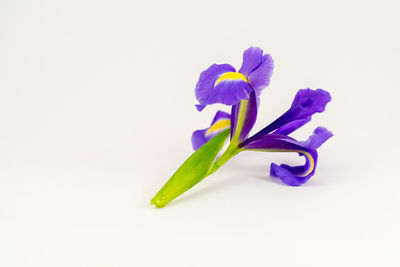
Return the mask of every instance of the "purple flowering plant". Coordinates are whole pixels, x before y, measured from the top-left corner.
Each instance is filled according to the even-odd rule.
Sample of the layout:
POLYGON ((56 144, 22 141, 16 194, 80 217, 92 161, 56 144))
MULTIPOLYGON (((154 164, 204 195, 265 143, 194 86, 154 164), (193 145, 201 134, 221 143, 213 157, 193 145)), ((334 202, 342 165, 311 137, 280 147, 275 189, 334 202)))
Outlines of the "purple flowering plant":
POLYGON ((315 173, 318 157, 317 148, 334 135, 324 127, 317 127, 312 135, 305 141, 298 141, 288 135, 310 121, 313 114, 323 112, 327 103, 331 101, 331 96, 327 91, 320 89, 299 89, 289 109, 266 127, 249 137, 250 132, 256 121, 260 96, 264 88, 268 87, 274 66, 273 60, 269 54, 265 54, 261 48, 251 47, 244 51, 242 67, 237 71, 230 64, 214 64, 201 73, 195 89, 196 97, 199 103, 196 107, 199 111, 203 110, 206 106, 218 103, 231 106, 231 114, 221 111, 217 111, 209 127, 205 129, 195 131, 192 136, 192 146, 195 151, 181 166, 155 196, 150 202, 157 207, 163 207, 171 201, 217 170, 232 157, 243 151, 288 152, 296 152, 301 156, 305 157, 305 164, 300 166, 279 165, 272 163, 270 167, 270 176, 278 178, 284 183, 290 186, 299 186, 309 180, 315 173), (225 150, 221 151, 229 137, 229 144, 225 150))

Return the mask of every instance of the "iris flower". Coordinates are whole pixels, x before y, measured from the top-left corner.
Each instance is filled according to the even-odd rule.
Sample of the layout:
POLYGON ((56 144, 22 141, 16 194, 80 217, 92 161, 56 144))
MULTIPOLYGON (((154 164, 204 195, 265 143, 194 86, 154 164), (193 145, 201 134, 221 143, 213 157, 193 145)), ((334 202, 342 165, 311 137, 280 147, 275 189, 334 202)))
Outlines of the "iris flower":
POLYGON ((317 148, 334 135, 324 127, 317 127, 309 138, 303 142, 288 136, 311 120, 313 114, 323 112, 331 97, 329 93, 321 89, 300 89, 297 93, 288 110, 271 123, 250 137, 248 136, 256 121, 261 92, 269 85, 273 69, 273 60, 269 54, 264 54, 261 48, 251 47, 244 51, 242 65, 238 72, 231 65, 225 64, 219 65, 215 64, 202 72, 195 88, 196 97, 199 102, 196 106, 200 112, 208 105, 220 103, 231 107, 231 112, 218 111, 214 117, 209 127, 204 129, 195 131, 192 136, 192 145, 195 152, 178 170, 150 202, 158 207, 162 207, 206 177, 213 173, 231 158, 242 151, 281 152, 295 152, 305 158, 305 164, 300 166, 279 165, 272 163, 270 167, 270 176, 279 178, 283 183, 292 186, 299 186, 309 180, 314 174, 317 166, 318 158, 317 148), (219 153, 229 135, 230 141, 226 151, 219 153))

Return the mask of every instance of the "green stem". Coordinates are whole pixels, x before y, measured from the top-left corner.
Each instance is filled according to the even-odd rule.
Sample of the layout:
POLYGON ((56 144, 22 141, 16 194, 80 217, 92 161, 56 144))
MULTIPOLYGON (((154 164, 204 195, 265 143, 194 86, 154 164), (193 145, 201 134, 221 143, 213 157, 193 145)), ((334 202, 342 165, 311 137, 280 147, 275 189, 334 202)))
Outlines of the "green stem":
POLYGON ((210 169, 205 177, 209 176, 210 175, 216 171, 231 158, 240 152, 241 150, 238 146, 239 141, 239 137, 244 123, 246 111, 248 106, 248 100, 242 100, 239 105, 239 111, 237 117, 236 123, 235 132, 227 149, 221 156, 220 158, 216 160, 210 169))
POLYGON ((230 159, 234 156, 240 152, 240 150, 237 146, 232 143, 230 143, 227 149, 221 156, 221 157, 216 160, 208 172, 207 171, 206 177, 210 175, 216 171, 230 159))

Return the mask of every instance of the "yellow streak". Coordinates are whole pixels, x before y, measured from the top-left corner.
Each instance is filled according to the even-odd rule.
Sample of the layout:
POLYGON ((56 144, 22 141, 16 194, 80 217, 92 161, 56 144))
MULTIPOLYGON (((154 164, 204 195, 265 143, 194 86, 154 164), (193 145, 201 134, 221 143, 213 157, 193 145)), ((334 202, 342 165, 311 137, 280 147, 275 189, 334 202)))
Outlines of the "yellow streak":
POLYGON ((304 174, 298 176, 304 177, 311 173, 315 166, 315 165, 314 161, 312 157, 308 152, 304 151, 295 151, 303 154, 310 160, 310 165, 309 170, 304 174))
POLYGON ((243 81, 247 82, 247 78, 241 73, 237 72, 228 72, 226 73, 225 73, 220 77, 216 80, 215 85, 215 86, 222 81, 230 79, 231 80, 245 80, 243 81))
POLYGON ((214 123, 206 132, 206 136, 212 134, 213 132, 222 130, 229 127, 230 125, 230 120, 228 119, 223 119, 214 123))

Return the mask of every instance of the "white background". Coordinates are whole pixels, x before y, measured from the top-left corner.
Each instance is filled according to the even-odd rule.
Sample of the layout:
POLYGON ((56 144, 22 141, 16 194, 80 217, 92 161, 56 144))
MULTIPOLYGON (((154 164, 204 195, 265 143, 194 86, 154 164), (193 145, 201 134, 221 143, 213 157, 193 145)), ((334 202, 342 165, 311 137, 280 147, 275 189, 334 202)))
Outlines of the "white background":
POLYGON ((15 1, 1 0, 0 5, 0 266, 352 266, 400 266, 400 205, 398 165, 399 99, 400 25, 398 1, 216 1, 15 1), (288 108, 296 91, 301 88, 322 88, 331 92, 333 99, 324 113, 314 116, 313 121, 293 135, 304 140, 319 124, 328 127, 336 135, 319 149, 320 159, 316 174, 306 185, 296 188, 286 186, 268 175, 270 162, 296 164, 303 161, 294 154, 245 152, 234 158, 218 171, 163 209, 151 208, 149 201, 162 185, 192 152, 190 138, 193 130, 207 127, 217 107, 211 107, 200 113, 195 110, 194 88, 200 72, 213 63, 229 63, 239 68, 243 50, 251 45, 260 46, 274 58, 275 68, 270 87, 263 92, 258 120, 254 130, 261 129, 288 108))

